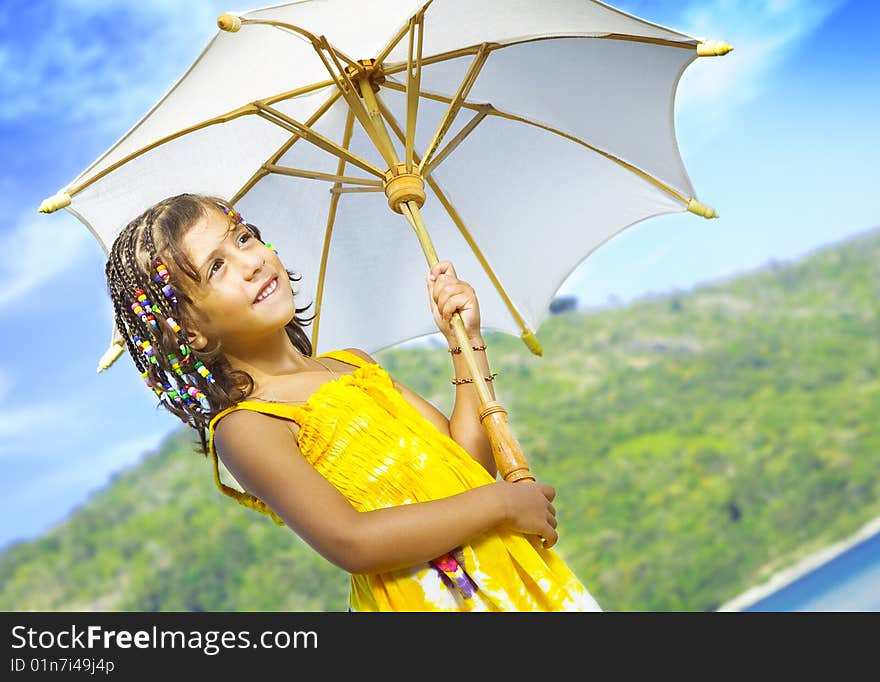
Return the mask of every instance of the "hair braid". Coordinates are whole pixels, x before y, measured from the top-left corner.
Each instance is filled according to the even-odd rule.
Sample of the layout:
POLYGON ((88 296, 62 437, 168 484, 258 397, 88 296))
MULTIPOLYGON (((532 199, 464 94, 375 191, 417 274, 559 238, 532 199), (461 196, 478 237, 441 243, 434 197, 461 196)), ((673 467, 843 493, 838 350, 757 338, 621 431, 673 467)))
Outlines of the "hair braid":
MULTIPOLYGON (((143 232, 144 249, 151 275, 145 288, 155 301, 153 310, 163 318, 159 323, 156 332, 156 343, 162 350, 162 356, 159 360, 166 372, 177 385, 177 389, 182 396, 190 386, 194 386, 205 395, 211 395, 218 391, 222 393, 221 398, 228 400, 228 395, 214 381, 210 381, 195 370, 195 364, 201 356, 200 352, 191 348, 184 330, 174 316, 179 316, 156 279, 157 273, 155 266, 161 262, 153 233, 153 223, 161 215, 164 205, 147 214, 143 232), (173 319, 179 328, 175 331, 168 319, 173 319)), ((205 429, 208 422, 199 403, 184 398, 189 413, 187 421, 195 428, 205 429)), ((169 273, 169 284, 174 281, 174 276, 169 273)))
MULTIPOLYGON (((190 322, 189 310, 193 302, 187 293, 186 280, 201 282, 201 276, 180 245, 184 234, 212 209, 225 213, 234 211, 226 201, 214 196, 182 194, 159 201, 126 225, 114 241, 105 269, 116 320, 116 325, 137 368, 159 397, 159 403, 200 433, 200 450, 207 457, 209 453, 207 433, 210 420, 215 414, 247 398, 254 389, 253 379, 247 372, 231 367, 218 340, 210 340, 207 346, 198 350, 190 347, 186 328, 190 322), (150 301, 149 313, 155 317, 155 326, 135 313, 132 306, 139 288, 150 301), (167 284, 156 280, 156 264, 159 260, 166 266, 162 276, 167 278, 167 284), (153 361, 136 343, 134 336, 151 345, 153 361), (187 387, 194 387, 201 394, 197 399, 186 393, 187 387), (166 286, 171 286, 176 299, 170 300, 165 294, 166 286), (176 331, 168 319, 181 329, 176 331), (174 366, 175 358, 181 373, 174 366)), ((295 309, 295 313, 284 329, 293 344, 303 355, 312 356, 312 345, 303 329, 316 315, 302 319, 296 315, 309 309, 310 305, 295 309)), ((243 223, 255 238, 265 244, 257 227, 250 223, 243 223)), ((288 270, 291 283, 301 280, 288 270)))
POLYGON ((130 304, 126 298, 126 288, 134 290, 137 286, 131 287, 134 281, 129 270, 125 268, 121 258, 122 243, 126 238, 130 242, 134 234, 130 224, 115 240, 106 268, 106 272, 115 313, 115 318, 117 329, 125 341, 131 356, 140 372, 144 370, 140 349, 135 346, 126 309, 130 304))

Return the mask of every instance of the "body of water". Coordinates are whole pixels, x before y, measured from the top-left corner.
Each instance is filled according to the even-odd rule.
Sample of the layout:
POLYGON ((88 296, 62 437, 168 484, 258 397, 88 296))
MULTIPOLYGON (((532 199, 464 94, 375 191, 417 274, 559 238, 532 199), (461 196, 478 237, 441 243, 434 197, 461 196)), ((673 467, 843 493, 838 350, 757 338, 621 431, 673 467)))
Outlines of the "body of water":
POLYGON ((832 558, 805 572, 778 589, 735 610, 770 612, 880 612, 880 531, 850 546, 832 558))

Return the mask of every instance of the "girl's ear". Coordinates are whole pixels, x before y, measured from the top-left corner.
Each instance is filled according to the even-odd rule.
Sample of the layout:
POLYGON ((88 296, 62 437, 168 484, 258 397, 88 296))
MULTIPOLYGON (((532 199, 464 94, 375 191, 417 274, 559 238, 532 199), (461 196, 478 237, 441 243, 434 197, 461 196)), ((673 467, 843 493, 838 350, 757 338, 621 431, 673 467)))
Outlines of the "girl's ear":
POLYGON ((192 349, 201 351, 207 346, 208 340, 200 331, 190 328, 186 332, 188 343, 192 349))

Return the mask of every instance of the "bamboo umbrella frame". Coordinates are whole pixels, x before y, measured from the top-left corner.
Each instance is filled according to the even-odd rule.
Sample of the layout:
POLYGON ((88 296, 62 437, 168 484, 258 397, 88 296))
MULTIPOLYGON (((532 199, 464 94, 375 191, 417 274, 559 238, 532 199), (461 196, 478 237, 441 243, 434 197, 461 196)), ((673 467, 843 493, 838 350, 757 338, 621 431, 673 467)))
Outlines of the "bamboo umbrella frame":
MULTIPOLYGON (((541 345, 514 305, 464 221, 430 173, 488 116, 496 116, 534 126, 575 142, 645 179, 686 205, 687 210, 705 218, 718 218, 714 209, 680 193, 654 177, 599 148, 570 134, 483 103, 468 102, 467 96, 491 52, 514 44, 554 38, 529 39, 506 44, 484 43, 423 58, 424 16, 430 2, 411 18, 374 59, 355 60, 330 44, 325 36, 318 36, 300 27, 279 21, 247 19, 226 12, 216 20, 220 29, 234 34, 247 25, 269 25, 301 36, 310 41, 331 78, 253 102, 164 137, 132 153, 71 188, 44 200, 39 210, 45 214, 69 206, 73 196, 127 162, 163 144, 200 129, 254 114, 292 134, 230 199, 234 205, 269 173, 333 183, 319 272, 312 345, 317 348, 323 290, 330 243, 340 196, 355 192, 385 192, 390 210, 403 216, 415 232, 430 269, 439 261, 420 210, 426 199, 426 182, 470 247, 522 332, 520 337, 533 354, 542 355, 541 345), (453 97, 422 91, 420 84, 422 66, 470 55, 474 58, 453 97), (280 166, 282 156, 301 139, 338 158, 336 174, 280 166), (419 101, 423 98, 447 104, 447 109, 421 159, 414 148, 419 101), (334 85, 332 95, 304 123, 295 120, 272 105, 334 85), (341 97, 349 107, 341 144, 318 134, 313 127, 341 97), (388 167, 385 171, 348 150, 356 118, 388 167), (406 94, 406 124, 402 127, 378 95, 382 87, 406 94), (387 65, 383 62, 404 37, 408 37, 407 62, 387 65), (444 138, 463 108, 475 114, 442 149, 444 138), (375 180, 344 175, 347 163, 375 176, 375 180), (406 72, 406 86, 386 80, 386 76, 406 72), (401 160, 389 132, 389 126, 405 151, 401 160)), ((478 418, 488 435, 499 474, 508 482, 535 481, 526 458, 510 427, 505 407, 493 397, 478 365, 459 312, 454 312, 450 321, 479 398, 478 418)), ((696 51, 698 56, 721 56, 734 49, 724 41, 712 40, 691 44, 645 37, 611 34, 591 39, 623 40, 652 43, 696 51)), ((98 372, 108 369, 124 350, 123 341, 114 327, 111 345, 98 362, 98 372)))

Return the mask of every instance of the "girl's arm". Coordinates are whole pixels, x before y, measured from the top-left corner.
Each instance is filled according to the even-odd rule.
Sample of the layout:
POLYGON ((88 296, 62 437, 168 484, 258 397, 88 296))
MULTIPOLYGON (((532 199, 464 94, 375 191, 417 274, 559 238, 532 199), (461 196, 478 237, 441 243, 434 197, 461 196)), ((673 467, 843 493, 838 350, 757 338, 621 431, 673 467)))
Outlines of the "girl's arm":
MULTIPOLYGON (((479 420, 478 413, 480 402, 477 390, 472 383, 463 383, 455 386, 455 401, 451 417, 447 419, 440 410, 413 391, 392 378, 395 388, 444 434, 452 438, 479 463, 485 468, 492 477, 497 477, 497 467, 488 434, 479 420)), ((470 376, 463 354, 453 354, 453 371, 457 377, 462 378, 470 376)), ((490 375, 486 352, 475 352, 478 366, 485 376, 490 375)), ((346 348, 351 352, 369 362, 377 362, 368 354, 359 348, 346 348)), ((481 336, 473 336, 470 340, 472 346, 485 345, 481 336)), ((495 392, 491 382, 487 382, 492 399, 495 399, 495 392)), ((448 341, 450 346, 458 345, 448 341)))
MULTIPOLYGON (((497 466, 486 429, 479 420, 480 398, 474 383, 467 382, 455 385, 455 402, 449 422, 450 436, 493 476, 497 477, 497 466)), ((453 354, 453 371, 457 378, 470 378, 470 372, 463 353, 453 354)), ((484 377, 490 375, 487 351, 475 351, 474 355, 479 369, 484 377)), ((473 335, 468 339, 472 346, 486 345, 481 335, 473 335)), ((487 385, 492 400, 496 399, 493 383, 488 380, 487 385)), ((448 339, 450 347, 458 345, 455 341, 448 339)))
POLYGON ((350 573, 377 573, 419 564, 440 556, 492 527, 504 525, 521 532, 541 535, 548 548, 557 541, 555 511, 551 502, 555 493, 551 487, 543 484, 495 482, 440 500, 360 512, 303 457, 289 424, 285 420, 240 409, 228 415, 219 423, 215 433, 215 445, 223 463, 244 489, 262 500, 298 535, 327 560, 350 573))

